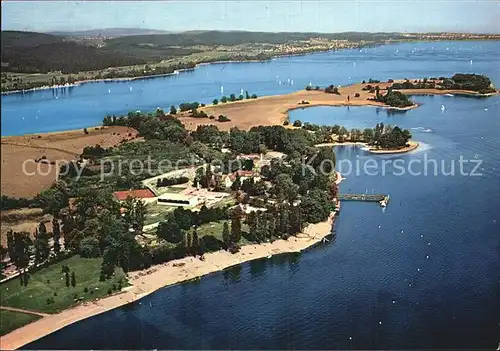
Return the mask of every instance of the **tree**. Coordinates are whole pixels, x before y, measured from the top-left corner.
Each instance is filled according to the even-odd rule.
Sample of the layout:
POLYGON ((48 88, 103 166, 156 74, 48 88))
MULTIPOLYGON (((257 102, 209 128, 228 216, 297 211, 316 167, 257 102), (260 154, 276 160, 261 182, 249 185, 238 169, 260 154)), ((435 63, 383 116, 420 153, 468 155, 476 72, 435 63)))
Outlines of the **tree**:
POLYGON ((266 240, 267 236, 268 221, 268 217, 266 213, 259 213, 258 216, 257 231, 256 235, 260 243, 266 240))
POLYGON ((99 240, 94 237, 89 236, 82 239, 79 244, 79 252, 81 256, 81 257, 88 258, 99 257, 101 254, 101 252, 99 240))
POLYGON ((268 239, 272 242, 274 235, 275 237, 276 229, 276 219, 274 215, 275 214, 267 214, 268 217, 267 222, 267 230, 266 235, 268 239))
POLYGON ((245 91, 245 97, 246 99, 250 99, 251 98, 248 92, 249 91, 245 91))
POLYGON ((16 260, 16 251, 14 239, 14 233, 12 229, 9 229, 7 233, 7 251, 11 262, 15 262, 16 260))
POLYGON ((60 233, 61 235, 59 221, 56 217, 54 217, 52 222, 53 230, 53 243, 54 241, 53 247, 55 255, 58 256, 60 253, 61 248, 60 237, 60 233))
POLYGON ((323 221, 327 219, 331 211, 332 205, 328 199, 328 195, 326 192, 319 189, 313 189, 305 196, 301 200, 300 204, 303 217, 305 222, 312 223, 317 223, 323 221))
POLYGON ((258 217, 257 212, 253 211, 247 215, 246 222, 249 228, 250 239, 253 241, 259 241, 258 236, 258 229, 257 231, 258 223, 258 217))
POLYGON ((200 247, 199 238, 198 234, 196 230, 193 231, 192 240, 192 251, 194 255, 201 255, 200 251, 200 247))
POLYGON ((76 286, 76 278, 74 270, 71 274, 71 286, 74 287, 76 286))
POLYGON ((286 239, 290 230, 290 223, 289 212, 290 206, 287 204, 283 204, 279 205, 279 230, 281 237, 286 239))
POLYGON ((23 270, 27 268, 29 263, 30 253, 30 246, 33 244, 29 236, 29 233, 25 232, 14 232, 14 243, 13 241, 14 248, 14 257, 11 257, 11 259, 15 265, 19 270, 23 270))
POLYGON ((302 126, 302 122, 300 120, 296 120, 293 122, 293 126, 296 127, 300 127, 302 126))
POLYGON ((70 285, 70 278, 69 273, 67 270, 65 273, 65 284, 68 288, 70 285))
POLYGON ((242 212, 241 208, 238 206, 232 211, 231 218, 231 242, 237 244, 241 239, 241 227, 242 229, 241 222, 242 212))
POLYGON ((292 179, 289 174, 282 173, 277 176, 274 181, 274 185, 272 189, 272 192, 279 201, 287 200, 291 202, 295 200, 298 194, 298 185, 294 184, 292 179))
POLYGON ((188 210, 186 210, 182 207, 178 207, 171 213, 169 217, 169 221, 173 221, 178 225, 180 229, 185 230, 189 229, 193 224, 193 215, 192 211, 188 210))
POLYGON ((186 235, 186 246, 188 250, 188 254, 192 254, 193 253, 192 248, 192 236, 190 232, 189 231, 186 235))
POLYGON ((231 234, 230 234, 228 222, 224 222, 223 226, 222 237, 224 245, 226 249, 229 248, 231 241, 231 234))
POLYGON ((233 102, 234 101, 236 101, 236 97, 235 94, 230 94, 229 100, 233 102))
POLYGON ((218 100, 216 99, 215 99, 212 101, 213 105, 217 105, 218 104, 218 100))
POLYGON ((159 223, 157 230, 157 236, 170 242, 175 244, 179 243, 183 240, 184 236, 178 224, 174 222, 170 221, 165 221, 159 223))
POLYGON ((240 189, 242 184, 241 183, 241 179, 238 175, 232 184, 231 187, 231 189, 234 191, 236 191, 240 189))
POLYGON ((290 219, 291 223, 290 228, 290 234, 294 235, 299 233, 302 232, 303 219, 302 218, 302 213, 301 209, 299 205, 297 205, 291 207, 290 219))
POLYGON ((177 114, 177 110, 175 106, 172 105, 170 108, 169 114, 170 113, 171 115, 175 115, 177 114))
POLYGON ((35 261, 37 264, 45 261, 49 256, 50 251, 49 242, 49 237, 46 228, 45 223, 40 222, 39 226, 35 233, 35 261))

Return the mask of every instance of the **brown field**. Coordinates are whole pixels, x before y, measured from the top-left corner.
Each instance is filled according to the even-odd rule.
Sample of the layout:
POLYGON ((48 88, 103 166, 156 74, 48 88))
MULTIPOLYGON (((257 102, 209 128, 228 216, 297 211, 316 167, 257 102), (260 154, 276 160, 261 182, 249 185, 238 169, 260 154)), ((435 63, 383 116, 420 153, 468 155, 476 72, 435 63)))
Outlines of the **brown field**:
POLYGON ((2 195, 21 197, 32 197, 36 195, 43 189, 50 186, 56 178, 57 162, 62 162, 74 159, 80 154, 85 146, 100 144, 103 148, 113 146, 125 139, 130 139, 129 132, 135 137, 138 132, 130 128, 117 126, 105 128, 88 128, 89 134, 85 135, 82 130, 20 136, 2 137, 1 142, 1 191, 2 195), (55 165, 32 162, 32 160, 40 158, 44 155, 48 162, 55 161, 55 165))

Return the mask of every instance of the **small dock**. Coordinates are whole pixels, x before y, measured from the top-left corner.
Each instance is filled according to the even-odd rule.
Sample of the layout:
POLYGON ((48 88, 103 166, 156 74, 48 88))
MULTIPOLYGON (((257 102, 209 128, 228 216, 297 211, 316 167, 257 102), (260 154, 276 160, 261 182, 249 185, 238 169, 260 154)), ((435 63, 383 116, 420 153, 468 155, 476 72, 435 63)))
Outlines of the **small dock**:
POLYGON ((373 202, 377 202, 381 204, 384 208, 387 204, 389 200, 389 195, 381 194, 338 194, 337 199, 341 201, 356 201, 373 202))

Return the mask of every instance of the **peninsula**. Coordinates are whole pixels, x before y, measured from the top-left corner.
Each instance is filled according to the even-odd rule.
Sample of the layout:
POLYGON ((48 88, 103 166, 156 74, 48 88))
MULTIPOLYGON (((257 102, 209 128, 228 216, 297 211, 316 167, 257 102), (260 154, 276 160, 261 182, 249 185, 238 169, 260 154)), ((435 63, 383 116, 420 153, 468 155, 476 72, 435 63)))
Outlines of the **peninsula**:
MULTIPOLYGON (((285 95, 259 97, 253 94, 223 96, 206 105, 194 101, 170 107, 168 113, 160 109, 150 113, 131 112, 125 116, 105 116, 102 127, 86 128, 80 131, 2 138, 2 147, 19 148, 27 153, 49 150, 55 154, 38 156, 33 161, 58 175, 53 184, 32 197, 21 198, 2 196, 2 218, 16 223, 6 227, 6 249, 2 249, 1 313, 11 321, 2 338, 2 348, 17 348, 76 321, 132 302, 162 287, 200 277, 250 260, 304 250, 330 235, 335 213, 339 210, 338 187, 343 178, 335 170, 335 152, 323 146, 363 142, 374 153, 405 152, 415 149, 419 144, 411 141, 409 131, 379 123, 372 129, 347 131, 343 126, 318 126, 296 121, 290 125, 287 111, 314 106, 370 106, 405 109, 418 107, 406 96, 414 93, 439 94, 463 93, 478 96, 488 96, 497 92, 486 77, 475 75, 456 75, 450 78, 436 78, 380 82, 372 80, 347 86, 307 87, 303 90, 285 95), (148 166, 136 167, 132 160, 143 162, 148 159, 148 166), (55 162, 62 153, 66 163, 55 162), (37 297, 31 294, 36 283, 37 297)), ((14 159, 9 159, 9 168, 15 165, 14 159)))

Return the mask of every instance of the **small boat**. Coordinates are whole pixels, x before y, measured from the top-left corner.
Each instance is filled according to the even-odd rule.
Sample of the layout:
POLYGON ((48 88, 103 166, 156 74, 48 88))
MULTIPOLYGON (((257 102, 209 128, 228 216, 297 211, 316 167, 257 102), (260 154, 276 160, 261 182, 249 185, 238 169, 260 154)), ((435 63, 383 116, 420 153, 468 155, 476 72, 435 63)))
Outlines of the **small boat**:
POLYGON ((455 96, 452 94, 446 93, 448 94, 444 94, 444 96, 451 97, 455 96))
POLYGON ((388 195, 384 197, 384 199, 379 202, 382 207, 386 207, 388 203, 389 199, 389 195, 388 195))
POLYGON ((268 255, 267 257, 269 260, 272 256, 273 255, 268 255))

